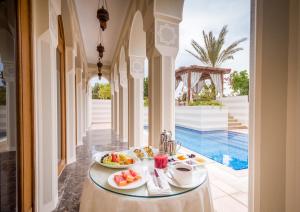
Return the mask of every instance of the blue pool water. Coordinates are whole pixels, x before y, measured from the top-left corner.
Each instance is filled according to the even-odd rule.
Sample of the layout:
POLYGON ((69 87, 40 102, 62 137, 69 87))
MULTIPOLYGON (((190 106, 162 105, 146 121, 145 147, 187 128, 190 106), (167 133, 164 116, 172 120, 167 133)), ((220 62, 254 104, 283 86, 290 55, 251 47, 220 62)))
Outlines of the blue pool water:
POLYGON ((232 168, 232 169, 237 170, 248 169, 248 135, 229 131, 199 131, 181 127, 176 126, 175 136, 177 141, 181 143, 183 147, 185 147, 206 157, 232 168))

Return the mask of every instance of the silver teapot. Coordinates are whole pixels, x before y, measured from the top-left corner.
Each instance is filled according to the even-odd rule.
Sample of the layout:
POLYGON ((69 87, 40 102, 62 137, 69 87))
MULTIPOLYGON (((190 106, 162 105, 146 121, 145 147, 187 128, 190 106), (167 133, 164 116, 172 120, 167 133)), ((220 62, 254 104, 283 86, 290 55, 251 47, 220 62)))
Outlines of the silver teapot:
POLYGON ((174 140, 172 140, 172 133, 173 132, 164 130, 161 134, 160 140, 160 144, 159 149, 161 153, 169 154, 170 155, 175 155, 177 151, 178 151, 181 146, 181 144, 179 144, 179 148, 177 148, 178 143, 174 140))

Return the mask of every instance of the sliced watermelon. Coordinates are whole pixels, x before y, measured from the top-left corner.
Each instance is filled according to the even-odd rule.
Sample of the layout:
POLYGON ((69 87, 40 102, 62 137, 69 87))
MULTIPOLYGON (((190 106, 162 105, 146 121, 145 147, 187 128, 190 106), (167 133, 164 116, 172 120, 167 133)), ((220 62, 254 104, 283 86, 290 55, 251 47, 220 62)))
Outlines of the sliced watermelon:
POLYGON ((122 171, 122 176, 125 180, 127 178, 128 174, 126 171, 122 171))
POLYGON ((129 172, 131 176, 136 177, 138 175, 137 172, 133 171, 135 170, 129 169, 129 172))
POLYGON ((115 183, 119 186, 123 186, 127 184, 127 182, 123 177, 122 175, 115 175, 114 178, 115 183))

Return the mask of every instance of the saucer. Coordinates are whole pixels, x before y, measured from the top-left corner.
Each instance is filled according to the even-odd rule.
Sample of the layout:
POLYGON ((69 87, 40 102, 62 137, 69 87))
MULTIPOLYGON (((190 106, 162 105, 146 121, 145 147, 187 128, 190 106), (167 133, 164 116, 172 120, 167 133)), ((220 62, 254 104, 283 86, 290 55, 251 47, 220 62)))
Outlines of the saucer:
POLYGON ((165 177, 169 184, 170 184, 175 187, 188 189, 197 187, 199 186, 206 180, 207 176, 207 171, 203 170, 197 170, 199 171, 194 171, 192 179, 192 182, 188 184, 183 185, 179 184, 170 172, 169 170, 166 174, 165 172, 165 177))

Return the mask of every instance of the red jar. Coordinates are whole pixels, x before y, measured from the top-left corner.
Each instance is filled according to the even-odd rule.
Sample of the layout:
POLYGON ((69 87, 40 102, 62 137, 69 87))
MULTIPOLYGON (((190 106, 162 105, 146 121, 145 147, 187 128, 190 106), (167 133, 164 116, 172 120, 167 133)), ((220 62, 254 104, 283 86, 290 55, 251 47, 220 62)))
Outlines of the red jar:
POLYGON ((154 159, 154 164, 155 168, 163 169, 167 167, 168 163, 168 156, 165 154, 159 154, 155 156, 154 159))

